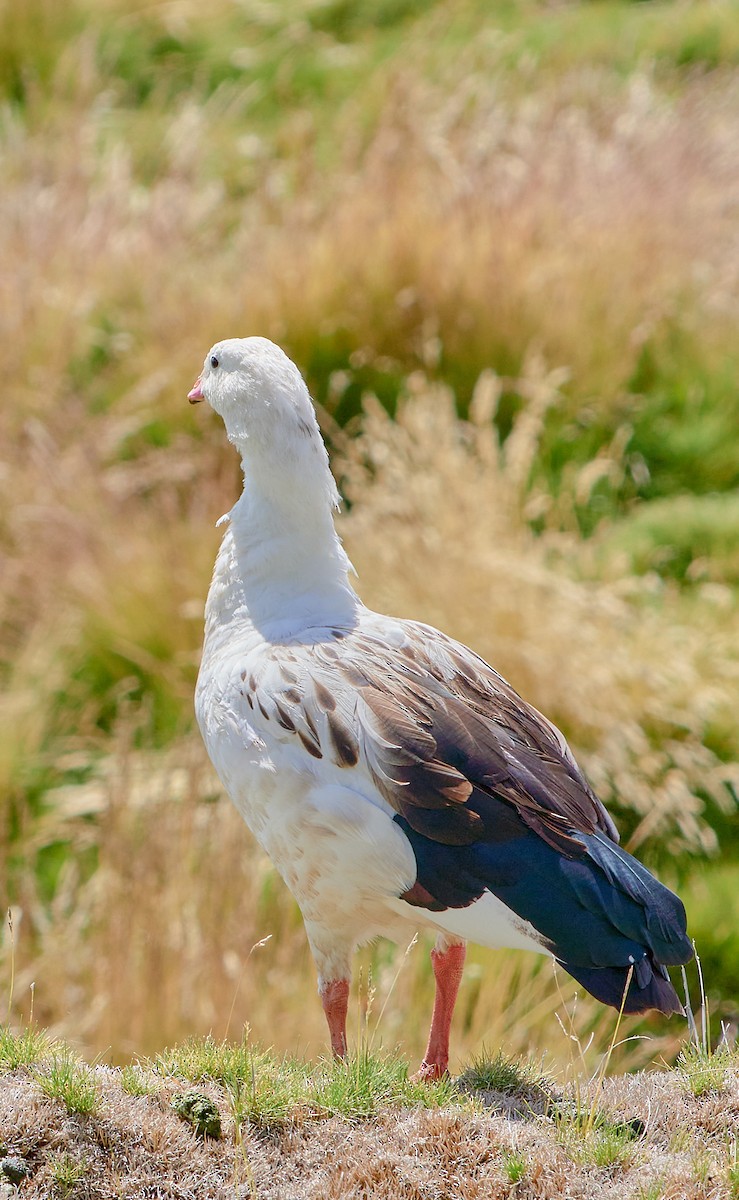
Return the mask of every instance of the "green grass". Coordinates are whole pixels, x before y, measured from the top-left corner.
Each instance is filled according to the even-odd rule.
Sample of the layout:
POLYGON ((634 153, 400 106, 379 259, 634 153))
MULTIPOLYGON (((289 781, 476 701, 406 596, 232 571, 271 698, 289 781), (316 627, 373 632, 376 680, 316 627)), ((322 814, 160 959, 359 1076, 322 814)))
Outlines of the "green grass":
POLYGON ((248 1078, 240 1078, 225 1084, 228 1094, 234 1120, 237 1126, 250 1125, 260 1128, 279 1127, 290 1121, 298 1112, 305 1111, 307 1082, 303 1073, 288 1060, 274 1061, 266 1060, 260 1055, 253 1059, 254 1070, 248 1078))
POLYGON ((603 528, 597 539, 598 552, 607 560, 619 560, 619 570, 641 575, 650 571, 683 584, 714 582, 734 586, 739 585, 739 497, 732 492, 708 494, 699 496, 683 493, 639 505, 603 528))
POLYGON ((694 1183, 702 1190, 706 1190, 715 1172, 715 1164, 714 1159, 709 1150, 702 1149, 693 1154, 691 1161, 691 1172, 694 1183))
POLYGON ((528 1166, 528 1160, 524 1154, 514 1150, 510 1151, 504 1151, 502 1157, 504 1174, 511 1183, 516 1184, 522 1181, 526 1174, 528 1166))
POLYGON ((593 1107, 584 1108, 578 1103, 571 1105, 564 1103, 552 1110, 557 1138, 567 1149, 575 1161, 601 1168, 606 1168, 627 1163, 634 1157, 637 1143, 643 1131, 642 1123, 616 1121, 593 1107))
POLYGON ((473 1056, 469 1066, 464 1070, 463 1079, 465 1085, 473 1089, 496 1091, 510 1095, 525 1094, 533 1089, 545 1092, 549 1089, 551 1082, 531 1060, 518 1060, 499 1050, 493 1055, 483 1046, 479 1054, 473 1056))
POLYGON ((589 1163, 601 1169, 624 1163, 631 1159, 634 1153, 633 1135, 624 1129, 610 1127, 594 1129, 584 1140, 582 1144, 575 1152, 581 1161, 589 1163))
MULTIPOLYGON (((739 976, 739 864, 732 852, 732 857, 723 862, 713 863, 709 869, 695 869, 683 880, 680 890, 690 916, 691 934, 699 950, 716 1029, 721 1020, 732 1020, 736 981, 739 976)), ((722 844, 727 847, 735 840, 735 817, 727 810, 725 830, 716 822, 722 844)), ((723 754, 726 743, 722 741, 719 746, 723 754)), ((726 757, 731 761, 731 753, 726 757)))
POLYGON ((351 1119, 367 1119, 386 1107, 435 1108, 447 1105, 457 1097, 455 1085, 448 1078, 433 1082, 415 1081, 409 1078, 407 1063, 396 1054, 374 1054, 360 1050, 347 1058, 345 1063, 327 1062, 313 1080, 308 1102, 321 1112, 351 1119))
POLYGON ((5 2, 0 7, 0 91, 5 99, 19 105, 26 105, 36 100, 51 86, 64 46, 81 33, 84 22, 83 8, 73 3, 57 4, 52 0, 31 0, 21 5, 5 2), (38 35, 43 28, 43 36, 38 35))
POLYGON ((157 1056, 152 1066, 160 1075, 186 1078, 195 1083, 210 1079, 223 1085, 227 1089, 236 1123, 268 1128, 281 1125, 298 1114, 319 1116, 338 1115, 350 1120, 368 1119, 387 1107, 437 1108, 458 1100, 456 1088, 448 1078, 435 1083, 415 1082, 408 1077, 407 1063, 397 1054, 374 1054, 364 1051, 349 1055, 344 1063, 326 1059, 313 1066, 289 1056, 279 1057, 270 1051, 249 1044, 247 1040, 234 1044, 209 1038, 192 1039, 157 1056))
POLYGON ((84 1160, 78 1160, 67 1151, 61 1151, 52 1156, 49 1163, 49 1169, 52 1181, 61 1200, 73 1194, 76 1188, 84 1179, 88 1168, 84 1160))
POLYGON ((14 1033, 8 1026, 0 1026, 0 1072, 4 1072, 34 1066, 47 1056, 55 1045, 54 1041, 46 1031, 36 1026, 27 1026, 19 1033, 14 1033))
POLYGON ((657 1179, 639 1188, 636 1194, 635 1200, 661 1200, 664 1195, 664 1185, 661 1179, 657 1179))
POLYGON ((121 1070, 121 1085, 126 1093, 133 1096, 141 1096, 153 1094, 158 1090, 158 1084, 139 1063, 124 1065, 121 1070))
POLYGON ((500 1051, 491 1059, 483 1046, 480 1056, 475 1057, 467 1071, 466 1076, 470 1086, 479 1089, 500 1091, 506 1093, 515 1093, 523 1090, 528 1082, 527 1074, 518 1063, 507 1057, 500 1051))
POLYGON ((251 1079, 255 1069, 254 1064, 255 1054, 262 1055, 249 1044, 246 1035, 240 1043, 231 1043, 225 1040, 218 1041, 210 1035, 204 1038, 190 1038, 181 1044, 163 1051, 152 1063, 153 1069, 162 1076, 179 1076, 195 1082, 210 1078, 227 1086, 251 1079))
POLYGON ((68 1112, 83 1115, 93 1113, 99 1104, 99 1089, 92 1069, 81 1061, 68 1047, 62 1047, 42 1062, 33 1073, 37 1084, 45 1095, 64 1104, 68 1112))
POLYGON ((166 1076, 175 1075, 196 1082, 211 1079, 223 1085, 228 1091, 236 1124, 248 1123, 268 1127, 284 1124, 303 1098, 307 1087, 306 1068, 290 1057, 279 1058, 270 1052, 251 1045, 245 1035, 240 1043, 232 1044, 225 1040, 217 1041, 209 1036, 203 1039, 192 1038, 158 1055, 152 1066, 157 1072, 166 1076))
POLYGON ((739 1056, 736 1051, 720 1048, 714 1051, 704 1049, 691 1043, 681 1053, 676 1064, 684 1079, 686 1088, 697 1097, 720 1091, 725 1087, 730 1069, 735 1069, 739 1063, 739 1056))

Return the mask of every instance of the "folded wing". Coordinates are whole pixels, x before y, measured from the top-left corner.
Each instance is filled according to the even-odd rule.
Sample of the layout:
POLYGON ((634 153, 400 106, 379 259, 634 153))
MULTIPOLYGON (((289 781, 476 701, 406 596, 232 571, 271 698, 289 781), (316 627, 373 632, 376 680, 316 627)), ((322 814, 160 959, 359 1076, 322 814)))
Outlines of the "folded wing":
POLYGON ((366 682, 360 686, 357 713, 361 745, 375 784, 393 808, 412 846, 418 867, 417 880, 404 899, 431 912, 473 907, 489 892, 540 934, 544 945, 588 990, 606 1002, 632 1012, 654 1007, 666 1012, 683 1010, 664 966, 687 962, 693 956, 682 902, 618 845, 616 828, 575 763, 562 735, 477 656, 434 630, 407 623, 407 641, 394 657, 366 638, 364 649, 366 682))

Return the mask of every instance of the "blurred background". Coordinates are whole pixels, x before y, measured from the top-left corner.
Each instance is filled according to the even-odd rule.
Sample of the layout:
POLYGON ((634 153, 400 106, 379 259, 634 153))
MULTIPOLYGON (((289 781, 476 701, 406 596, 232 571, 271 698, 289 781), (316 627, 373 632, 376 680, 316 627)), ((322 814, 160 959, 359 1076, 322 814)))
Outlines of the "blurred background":
MULTIPOLYGON (((345 502, 340 528, 368 605, 432 622, 472 645, 561 726, 632 850, 684 896, 703 967, 715 1036, 739 1014, 739 728, 739 337, 739 4, 725 0, 547 2, 540 0, 210 0, 0 0, 0 313, 4 394, 0 418, 0 907, 10 910, 0 936, 0 1008, 15 1024, 34 1019, 104 1061, 122 1062, 193 1034, 238 1037, 246 1021, 256 1041, 315 1057, 325 1051, 325 1028, 298 909, 219 790, 193 723, 192 698, 218 519, 240 490, 238 463, 213 413, 187 405, 186 394, 212 341, 261 333, 281 343, 307 376, 345 502)), ((572 1059, 572 1033, 598 1051, 612 1036, 614 1017, 533 955, 471 951, 453 1036, 458 1059, 486 1047, 572 1059)), ((433 989, 425 942, 406 948, 379 944, 362 952, 351 1010, 353 1028, 416 1059, 423 1048, 433 989)), ((654 1019, 624 1023, 635 1036, 614 1055, 615 1070, 675 1057, 685 1024, 654 1019)))

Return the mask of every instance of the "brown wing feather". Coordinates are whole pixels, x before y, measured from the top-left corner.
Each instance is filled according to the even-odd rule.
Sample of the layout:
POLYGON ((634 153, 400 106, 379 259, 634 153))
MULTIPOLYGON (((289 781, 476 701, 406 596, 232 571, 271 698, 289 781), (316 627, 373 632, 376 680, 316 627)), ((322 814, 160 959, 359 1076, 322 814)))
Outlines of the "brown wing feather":
POLYGON ((365 753, 372 776, 386 799, 415 829, 435 840, 464 845, 485 836, 485 819, 469 799, 481 793, 497 797, 511 804, 522 821, 552 846, 570 856, 583 851, 573 834, 600 830, 617 840, 614 824, 585 781, 558 730, 526 702, 483 660, 434 630, 408 623, 409 639, 403 655, 394 655, 375 639, 364 635, 360 638, 363 664, 374 661, 384 684, 381 693, 373 689, 374 670, 365 670, 367 684, 359 690, 363 703, 357 710, 365 753))
POLYGON ((380 793, 413 829, 438 842, 461 845, 483 839, 494 821, 497 838, 506 832, 500 826, 511 824, 510 837, 522 822, 565 855, 580 855, 583 846, 572 834, 601 830, 614 840, 619 838, 612 821, 585 781, 561 733, 476 654, 434 629, 411 622, 385 621, 381 629, 349 632, 340 641, 325 640, 292 649, 293 670, 287 675, 279 658, 284 648, 274 646, 261 671, 249 678, 249 688, 264 719, 274 719, 284 737, 296 736, 314 758, 326 757, 342 768, 354 768, 362 757, 380 793), (388 644, 388 631, 396 644, 388 644))

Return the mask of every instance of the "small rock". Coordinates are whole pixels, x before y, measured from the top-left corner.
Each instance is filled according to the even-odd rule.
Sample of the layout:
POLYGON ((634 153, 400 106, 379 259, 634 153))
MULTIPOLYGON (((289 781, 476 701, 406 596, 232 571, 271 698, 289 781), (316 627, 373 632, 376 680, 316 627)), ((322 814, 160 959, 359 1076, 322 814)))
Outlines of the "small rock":
POLYGON ((27 1177, 31 1175, 31 1168, 23 1158, 15 1156, 6 1156, 0 1160, 0 1173, 13 1184, 20 1184, 27 1177))
POLYGON ((192 1125, 195 1131, 199 1136, 217 1138, 221 1137, 221 1123, 219 1111, 216 1106, 205 1094, 195 1091, 184 1093, 176 1094, 171 1101, 171 1106, 178 1115, 192 1125))

